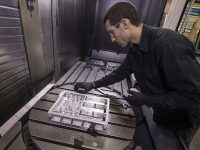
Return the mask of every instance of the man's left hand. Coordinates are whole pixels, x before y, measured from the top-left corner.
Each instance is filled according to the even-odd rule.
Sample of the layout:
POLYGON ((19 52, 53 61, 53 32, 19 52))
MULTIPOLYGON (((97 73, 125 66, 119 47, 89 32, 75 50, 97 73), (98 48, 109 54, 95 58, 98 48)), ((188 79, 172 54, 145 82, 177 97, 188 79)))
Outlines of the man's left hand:
POLYGON ((134 91, 128 90, 129 96, 125 98, 130 105, 132 106, 139 107, 144 104, 145 98, 145 96, 143 94, 136 91, 134 91))

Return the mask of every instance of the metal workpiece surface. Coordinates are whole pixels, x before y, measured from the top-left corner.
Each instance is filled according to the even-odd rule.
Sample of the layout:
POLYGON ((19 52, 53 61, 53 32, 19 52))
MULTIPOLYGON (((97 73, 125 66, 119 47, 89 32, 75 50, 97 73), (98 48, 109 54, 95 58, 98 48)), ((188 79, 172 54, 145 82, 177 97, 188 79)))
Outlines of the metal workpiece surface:
POLYGON ((91 125, 95 128, 93 129, 104 132, 106 129, 108 122, 109 107, 110 103, 110 99, 109 98, 96 96, 95 95, 83 94, 71 91, 65 90, 59 94, 59 97, 54 104, 50 109, 48 112, 49 118, 53 121, 59 122, 69 126, 74 126, 78 128, 83 128, 88 129, 91 125))
MULTIPOLYGON (((86 130, 82 128, 78 128, 71 126, 66 126, 66 125, 51 121, 48 116, 48 112, 58 98, 60 93, 65 90, 73 91, 74 85, 77 81, 82 82, 86 81, 91 82, 101 78, 106 75, 106 71, 102 70, 97 67, 88 67, 85 62, 81 62, 67 72, 64 80, 62 77, 62 83, 63 85, 54 87, 36 103, 32 109, 30 113, 28 125, 32 141, 40 149, 52 149, 57 150, 72 149, 76 149, 114 150, 122 150, 126 148, 132 140, 135 130, 135 119, 133 111, 130 107, 126 108, 126 109, 122 107, 122 103, 129 104, 124 100, 122 98, 123 90, 128 89, 127 85, 127 81, 125 80, 116 84, 116 86, 113 85, 114 91, 121 89, 121 96, 119 92, 110 92, 106 87, 104 91, 116 97, 110 99, 110 108, 108 118, 108 123, 107 127, 106 132, 98 132, 97 135, 93 135, 89 134, 86 130)), ((92 90, 87 94, 92 95, 105 96, 100 92, 96 90, 92 90)), ((58 82, 61 83, 61 81, 58 82)))

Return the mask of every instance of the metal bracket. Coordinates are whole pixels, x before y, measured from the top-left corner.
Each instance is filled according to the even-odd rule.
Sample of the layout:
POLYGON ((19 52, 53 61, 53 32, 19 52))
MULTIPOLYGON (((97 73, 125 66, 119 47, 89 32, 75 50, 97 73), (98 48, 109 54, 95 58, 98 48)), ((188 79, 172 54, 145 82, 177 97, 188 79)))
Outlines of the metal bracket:
POLYGON ((92 122, 90 126, 87 130, 87 134, 88 133, 93 136, 95 137, 99 134, 98 131, 96 131, 93 123, 92 122))

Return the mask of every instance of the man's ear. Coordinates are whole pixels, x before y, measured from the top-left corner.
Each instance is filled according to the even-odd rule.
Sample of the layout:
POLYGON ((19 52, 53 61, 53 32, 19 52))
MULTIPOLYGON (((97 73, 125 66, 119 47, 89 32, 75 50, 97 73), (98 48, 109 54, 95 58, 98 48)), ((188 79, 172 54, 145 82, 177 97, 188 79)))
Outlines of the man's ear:
POLYGON ((122 18, 121 21, 125 29, 127 29, 131 23, 129 19, 125 18, 122 18))

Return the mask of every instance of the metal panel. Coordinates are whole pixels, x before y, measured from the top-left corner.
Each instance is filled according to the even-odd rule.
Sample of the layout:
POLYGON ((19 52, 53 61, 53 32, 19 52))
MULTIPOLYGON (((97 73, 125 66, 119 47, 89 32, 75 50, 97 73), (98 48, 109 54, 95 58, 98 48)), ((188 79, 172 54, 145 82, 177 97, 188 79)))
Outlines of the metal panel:
POLYGON ((9 37, 0 37, 0 42, 1 44, 0 45, 4 44, 8 44, 19 43, 23 42, 23 38, 20 34, 20 36, 16 35, 17 36, 9 37))
POLYGON ((1 45, 0 48, 0 55, 4 55, 14 52, 18 52, 23 51, 24 52, 25 51, 24 44, 22 43, 16 43, 18 44, 14 44, 10 45, 12 44, 6 45, 1 45))
POLYGON ((2 37, 6 36, 4 37, 9 36, 17 36, 15 35, 20 36, 22 35, 21 27, 0 27, 0 38, 4 38, 2 37))
POLYGON ((25 53, 23 51, 21 52, 13 52, 9 54, 5 55, 3 55, 0 57, 1 59, 0 60, 0 64, 6 63, 11 61, 17 58, 25 57, 25 53))
POLYGON ((0 5, 11 7, 16 8, 18 8, 18 0, 1 0, 0 3, 0 5))
POLYGON ((0 26, 3 27, 17 27, 15 26, 20 27, 21 26, 21 22, 19 18, 4 17, 0 17, 1 23, 0 21, 0 26))
MULTIPOLYGON (((12 110, 12 109, 8 108, 11 107, 11 104, 16 106, 21 104, 22 104, 22 100, 17 98, 22 98, 22 97, 25 98, 25 97, 27 98, 28 93, 30 86, 30 82, 27 82, 23 84, 19 86, 17 86, 19 87, 14 89, 16 90, 14 90, 7 95, 5 97, 1 98, 1 107, 2 105, 1 111, 9 109, 12 110), (16 101, 16 100, 18 100, 18 104, 16 101), (17 103, 17 105, 15 104, 17 103), (5 107, 6 105, 7 107, 5 107), (18 96, 19 94, 19 97, 18 96)), ((3 111, 5 112, 1 112, 5 114, 4 115, 10 115, 8 114, 7 113, 9 112, 3 111)), ((15 107, 14 111, 16 109, 15 107)))
POLYGON ((18 109, 26 102, 31 95, 30 92, 30 77, 28 67, 25 50, 24 46, 24 42, 22 32, 21 22, 19 12, 18 5, 18 1, 14 0, 0 0, 0 21, 1 19, 0 26, 0 105, 0 126, 5 121, 18 109))
POLYGON ((10 70, 11 69, 12 69, 21 65, 27 64, 26 61, 26 57, 24 56, 25 57, 20 57, 10 61, 6 63, 0 65, 0 73, 3 73, 10 70))
POLYGON ((10 76, 14 76, 14 75, 19 73, 20 72, 25 70, 28 69, 28 65, 27 64, 23 64, 23 65, 18 66, 14 68, 0 74, 0 82, 1 82, 6 79, 12 77, 10 76))
POLYGON ((28 76, 24 76, 24 77, 17 81, 11 85, 7 87, 3 90, 1 91, 0 96, 2 97, 7 95, 14 90, 13 89, 13 88, 17 89, 15 88, 19 87, 24 83, 29 82, 27 81, 31 78, 28 76))
POLYGON ((60 60, 58 63, 60 66, 60 76, 64 74, 75 62, 77 62, 85 52, 85 48, 86 24, 86 4, 87 0, 59 0, 58 2, 59 6, 58 10, 59 10, 58 18, 59 18, 58 22, 60 39, 59 38, 60 44, 59 42, 60 46, 59 55, 60 60))
POLYGON ((53 39, 52 34, 53 36, 52 25, 52 0, 40 0, 38 1, 41 25, 42 33, 42 41, 43 55, 44 55, 43 57, 45 65, 46 65, 45 68, 44 72, 48 73, 48 74, 54 71, 54 64, 53 47, 53 39))
POLYGON ((0 118, 1 118, 0 122, 1 126, 6 120, 7 122, 7 119, 13 115, 14 115, 14 113, 28 101, 26 100, 30 98, 30 96, 28 96, 28 95, 30 91, 29 87, 30 83, 27 83, 22 86, 21 86, 16 90, 11 93, 2 99, 1 99, 3 103, 3 106, 1 103, 1 109, 0 118), (17 102, 15 101, 18 100, 17 102))
POLYGON ((22 22, 25 41, 27 53, 29 59, 28 60, 30 68, 32 82, 39 82, 45 78, 49 76, 51 79, 50 75, 53 71, 54 69, 53 50, 52 29, 51 7, 51 0, 35 0, 34 5, 34 11, 32 11, 32 16, 31 16, 29 11, 27 10, 26 1, 22 0, 19 1, 21 16, 22 14, 22 22))
POLYGON ((8 7, 0 5, 0 16, 3 17, 10 17, 19 18, 20 14, 19 16, 19 10, 16 8, 8 7))

